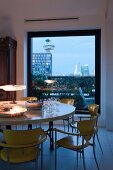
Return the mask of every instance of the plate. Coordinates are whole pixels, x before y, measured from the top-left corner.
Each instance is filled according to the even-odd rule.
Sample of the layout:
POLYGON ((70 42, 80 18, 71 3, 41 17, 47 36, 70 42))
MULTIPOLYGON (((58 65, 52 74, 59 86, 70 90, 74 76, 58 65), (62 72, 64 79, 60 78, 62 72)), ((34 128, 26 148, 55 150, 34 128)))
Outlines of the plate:
POLYGON ((23 115, 25 112, 16 113, 12 114, 9 112, 0 112, 0 117, 16 117, 23 116, 23 115))
POLYGON ((13 117, 17 117, 25 115, 23 114, 28 110, 26 108, 22 108, 21 111, 17 112, 5 111, 0 111, 0 117, 9 117, 7 118, 13 117))

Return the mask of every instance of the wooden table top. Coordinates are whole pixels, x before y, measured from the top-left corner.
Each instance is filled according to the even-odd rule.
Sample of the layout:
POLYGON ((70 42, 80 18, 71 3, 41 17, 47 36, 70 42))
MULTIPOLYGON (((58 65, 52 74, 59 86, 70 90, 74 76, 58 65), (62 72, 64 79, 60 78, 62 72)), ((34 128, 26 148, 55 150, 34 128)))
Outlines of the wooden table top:
MULTIPOLYGON (((43 109, 33 108, 27 108, 27 110, 22 116, 12 117, 14 116, 10 117, 11 116, 7 117, 0 116, 0 125, 11 125, 34 124, 44 122, 49 122, 58 120, 63 119, 72 115, 75 113, 75 109, 76 109, 75 107, 67 104, 65 104, 58 102, 52 102, 52 104, 50 103, 51 106, 49 107, 47 103, 41 108, 43 109)), ((24 107, 26 107, 26 102, 22 101, 17 101, 17 103, 16 105, 24 107)), ((0 102, 0 104, 2 103, 4 102, 0 102)), ((5 102, 7 102, 6 100, 5 102)))

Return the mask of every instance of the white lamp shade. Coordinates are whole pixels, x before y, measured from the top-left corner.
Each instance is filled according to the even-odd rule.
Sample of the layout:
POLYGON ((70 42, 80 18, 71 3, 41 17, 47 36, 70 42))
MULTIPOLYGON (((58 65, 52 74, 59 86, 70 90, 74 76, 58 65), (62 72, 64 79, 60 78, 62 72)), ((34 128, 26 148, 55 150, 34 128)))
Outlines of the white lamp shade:
POLYGON ((44 81, 48 84, 52 84, 56 82, 56 80, 46 80, 44 81))
POLYGON ((26 86, 24 85, 3 85, 5 86, 0 86, 0 89, 3 89, 5 91, 17 91, 26 89, 26 86))

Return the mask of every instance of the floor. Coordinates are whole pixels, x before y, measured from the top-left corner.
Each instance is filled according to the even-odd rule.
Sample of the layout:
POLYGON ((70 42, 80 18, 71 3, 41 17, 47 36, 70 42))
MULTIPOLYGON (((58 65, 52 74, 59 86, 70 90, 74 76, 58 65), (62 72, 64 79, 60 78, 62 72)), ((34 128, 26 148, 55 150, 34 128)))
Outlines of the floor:
MULTIPOLYGON (((100 139, 103 150, 104 153, 102 154, 98 144, 98 142, 96 142, 96 151, 97 159, 99 164, 100 170, 113 170, 113 132, 109 131, 107 131, 103 128, 99 128, 99 139, 100 139)), ((76 152, 63 149, 59 148, 58 151, 58 159, 57 163, 58 167, 58 170, 76 170, 76 152)), ((44 147, 43 162, 43 170, 54 170, 54 150, 52 151, 50 151, 49 146, 49 138, 46 138, 48 139, 44 142, 43 149, 44 147)), ((86 170, 97 170, 97 168, 95 164, 93 156, 92 147, 86 149, 85 152, 86 170)), ((11 166, 11 170, 31 170, 35 169, 34 162, 28 162, 30 163, 22 164, 16 164, 11 166)), ((6 162, 0 161, 0 170, 7 170, 8 167, 6 162)), ((81 157, 80 159, 79 157, 79 165, 78 170, 83 170, 82 161, 81 157)), ((39 159, 38 164, 38 169, 40 170, 40 157, 39 159)), ((42 125, 42 126, 46 131, 47 126, 48 125, 42 125)), ((64 127, 60 125, 59 128, 63 128, 64 127)), ((58 128, 56 124, 55 126, 58 128)))

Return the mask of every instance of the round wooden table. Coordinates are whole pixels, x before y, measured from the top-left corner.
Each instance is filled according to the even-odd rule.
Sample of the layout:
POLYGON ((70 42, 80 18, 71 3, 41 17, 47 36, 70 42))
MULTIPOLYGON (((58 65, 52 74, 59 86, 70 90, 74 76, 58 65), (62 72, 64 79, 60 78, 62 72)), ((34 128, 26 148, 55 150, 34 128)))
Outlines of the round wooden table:
MULTIPOLYGON (((1 113, 0 118, 0 125, 4 125, 8 127, 12 126, 13 125, 28 125, 31 129, 33 124, 45 122, 49 122, 49 127, 47 131, 48 134, 50 138, 50 148, 53 149, 53 130, 52 132, 53 126, 53 121, 60 120, 68 117, 74 114, 76 108, 74 106, 58 102, 52 102, 51 109, 47 109, 47 108, 46 104, 42 109, 34 108, 28 108, 26 112, 21 116, 12 116, 4 117, 1 113)), ((24 106, 25 106, 25 102, 23 101, 17 101, 17 104, 15 105, 24 106)), ((3 102, 0 102, 1 105, 1 103, 3 104, 3 102)), ((9 102, 4 102, 4 103, 8 103, 9 102)))

